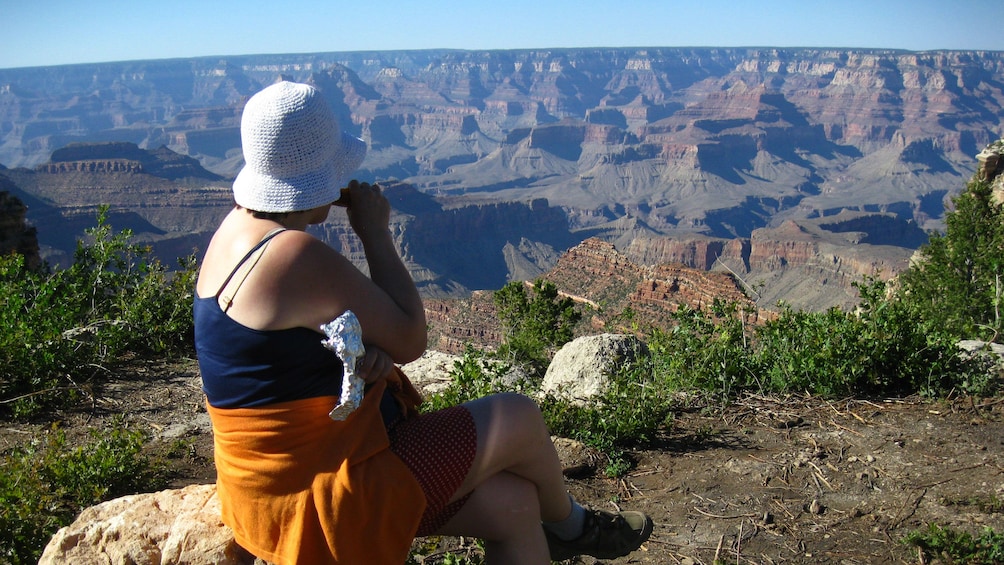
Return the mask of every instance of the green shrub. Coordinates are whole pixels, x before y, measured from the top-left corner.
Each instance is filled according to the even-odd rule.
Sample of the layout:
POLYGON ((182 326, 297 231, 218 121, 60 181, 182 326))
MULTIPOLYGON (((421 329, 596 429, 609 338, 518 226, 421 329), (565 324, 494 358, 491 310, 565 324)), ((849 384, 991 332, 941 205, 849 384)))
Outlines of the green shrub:
POLYGON ((31 414, 59 392, 65 391, 67 400, 72 400, 76 390, 69 375, 84 365, 85 356, 72 341, 62 336, 67 325, 60 316, 63 312, 56 279, 27 269, 22 255, 0 256, 0 398, 14 408, 15 415, 31 414))
POLYGON ((70 450, 64 431, 54 427, 42 438, 29 445, 4 451, 0 476, 0 561, 16 564, 36 563, 49 539, 59 528, 68 524, 82 509, 99 502, 127 494, 157 490, 167 485, 162 469, 141 452, 147 438, 142 432, 128 430, 119 423, 107 430, 92 430, 90 442, 70 450))
POLYGON ((107 208, 101 208, 96 228, 87 230, 88 243, 78 242, 73 265, 53 273, 27 270, 23 256, 13 255, 0 257, 0 402, 15 416, 26 416, 48 407, 75 400, 83 382, 103 373, 104 368, 130 355, 164 355, 189 354, 193 349, 192 295, 195 275, 195 259, 182 260, 176 273, 169 273, 161 263, 150 259, 150 249, 130 242, 132 235, 128 229, 116 234, 106 222, 107 208))
POLYGON ((931 524, 926 531, 913 531, 904 538, 904 543, 918 547, 923 552, 925 559, 938 559, 948 563, 965 563, 971 565, 992 565, 1004 562, 1004 534, 998 533, 987 527, 983 528, 980 534, 975 537, 966 532, 931 524))
POLYGON ((546 369, 549 359, 556 349, 572 339, 574 327, 583 315, 576 309, 574 301, 567 297, 560 297, 554 283, 538 280, 534 283, 532 295, 527 293, 526 285, 518 280, 510 283, 494 293, 493 297, 505 335, 496 355, 511 363, 525 367, 540 377, 546 369))
POLYGON ((152 258, 150 247, 131 243, 132 232, 126 229, 116 234, 106 222, 107 208, 103 207, 99 213, 96 227, 86 231, 90 243, 78 242, 73 266, 54 275, 63 285, 62 299, 72 318, 80 323, 75 329, 87 331, 95 336, 91 348, 98 359, 104 359, 125 353, 172 354, 193 350, 192 304, 196 262, 194 256, 179 260, 179 270, 169 274, 163 264, 152 258))
POLYGON ((777 319, 769 322, 758 330, 755 356, 757 392, 808 392, 831 396, 844 395, 862 375, 864 368, 861 362, 868 353, 861 349, 860 324, 856 319, 837 309, 831 309, 821 313, 795 311, 785 308, 777 319))
POLYGON ((661 383, 678 390, 702 391, 726 401, 745 391, 766 394, 808 393, 828 397, 851 396, 944 395, 954 390, 971 394, 992 394, 999 386, 974 362, 961 358, 954 338, 946 332, 933 332, 910 305, 887 293, 886 283, 868 278, 857 286, 862 298, 857 312, 848 312, 835 308, 822 312, 797 311, 784 306, 776 318, 756 327, 747 323, 748 314, 736 305, 716 303, 707 311, 682 307, 674 314, 676 324, 670 331, 653 331, 648 340, 653 356, 653 366, 661 383))
POLYGON ((931 331, 948 333, 959 338, 978 338, 993 341, 1004 328, 1001 313, 1004 286, 1004 208, 993 198, 990 183, 975 179, 953 201, 954 208, 945 215, 946 233, 931 233, 928 244, 921 247, 919 260, 900 276, 901 288, 898 294, 914 308, 931 331))
POLYGON ((750 353, 752 330, 746 322, 747 312, 735 304, 716 300, 709 311, 682 306, 673 314, 674 326, 670 331, 653 330, 649 336, 648 346, 652 356, 653 369, 660 384, 675 390, 694 390, 707 392, 724 399, 731 398, 748 387, 750 382, 755 379, 755 373, 750 366, 750 353))
POLYGON ((961 359, 955 340, 945 333, 935 333, 926 327, 916 311, 893 295, 888 295, 886 283, 870 278, 856 285, 862 297, 857 313, 832 309, 819 313, 802 312, 784 308, 778 318, 757 329, 754 340, 753 363, 759 376, 755 383, 761 392, 781 393, 806 392, 823 396, 892 396, 919 393, 935 396, 945 394, 954 389, 972 393, 983 392, 973 385, 978 366, 961 359))

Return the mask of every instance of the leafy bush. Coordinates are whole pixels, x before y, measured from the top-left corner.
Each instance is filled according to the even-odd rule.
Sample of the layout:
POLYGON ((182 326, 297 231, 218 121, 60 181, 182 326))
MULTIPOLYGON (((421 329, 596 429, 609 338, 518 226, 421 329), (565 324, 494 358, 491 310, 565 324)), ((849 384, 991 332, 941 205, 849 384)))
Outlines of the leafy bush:
POLYGON ((945 214, 946 232, 931 234, 928 243, 920 249, 920 259, 900 276, 901 288, 900 297, 918 312, 931 332, 946 332, 961 338, 978 338, 993 341, 1004 328, 1000 313, 1004 291, 1004 208, 993 198, 990 184, 975 178, 953 201, 954 209, 945 214))
POLYGON ((91 348, 100 360, 125 353, 172 354, 192 351, 193 344, 192 304, 196 262, 194 257, 179 259, 179 270, 170 274, 158 260, 151 259, 151 248, 131 243, 132 230, 124 230, 116 234, 106 222, 107 207, 103 207, 99 213, 96 227, 85 231, 91 243, 78 242, 73 265, 68 269, 55 274, 63 289, 62 298, 74 320, 78 321, 77 331, 83 330, 96 336, 91 348))
POLYGON ((858 320, 837 309, 831 309, 821 313, 810 313, 785 309, 780 317, 768 323, 757 332, 757 347, 754 353, 757 379, 755 389, 759 392, 809 392, 832 396, 845 395, 867 371, 861 360, 869 355, 861 346, 861 325, 858 320))
POLYGON ((147 437, 142 432, 128 430, 118 423, 108 430, 91 430, 91 439, 87 444, 70 449, 64 432, 56 427, 35 443, 4 452, 0 477, 0 561, 16 564, 36 563, 47 542, 59 528, 66 525, 84 508, 99 502, 127 494, 156 490, 166 485, 162 469, 141 452, 147 437))
POLYGON ((1004 562, 1004 534, 994 532, 991 528, 986 527, 975 537, 966 532, 931 524, 926 531, 913 531, 904 538, 904 543, 918 547, 923 552, 925 559, 938 559, 948 563, 965 563, 971 565, 990 565, 1004 562))
POLYGON ((826 396, 886 396, 918 393, 934 396, 946 394, 954 389, 970 393, 988 392, 973 385, 978 367, 960 357, 955 338, 944 332, 934 332, 925 326, 917 311, 894 295, 888 295, 886 283, 870 278, 856 285, 862 298, 857 312, 844 312, 834 308, 822 313, 796 312, 786 308, 777 319, 756 330, 754 364, 762 378, 757 382, 760 392, 806 392, 826 396))
POLYGON ((57 290, 58 284, 56 279, 26 269, 24 258, 18 254, 0 258, 0 397, 14 408, 15 415, 28 415, 56 397, 57 392, 66 391, 65 400, 73 400, 77 390, 70 374, 84 366, 85 357, 71 339, 64 339, 63 332, 67 327, 60 318, 62 298, 57 290))
POLYGON ((746 322, 746 312, 736 305, 716 300, 710 310, 700 310, 682 306, 673 314, 674 326, 670 331, 653 330, 649 337, 648 346, 652 356, 653 369, 659 381, 666 387, 677 390, 696 390, 708 392, 725 399, 731 398, 746 387, 756 376, 750 365, 751 329, 746 322))
POLYGON ((502 358, 525 366, 540 376, 546 368, 548 360, 556 348, 572 339, 574 327, 581 317, 572 298, 560 297, 555 284, 538 279, 534 284, 532 295, 528 294, 524 283, 514 280, 492 295, 506 336, 497 353, 502 358))
POLYGON ((191 352, 193 343, 192 300, 195 272, 194 257, 181 261, 179 270, 171 275, 160 262, 150 259, 150 249, 130 242, 132 235, 128 229, 116 234, 106 222, 107 207, 99 212, 96 227, 86 231, 90 243, 78 242, 73 264, 68 269, 51 272, 37 272, 27 269, 23 257, 16 255, 0 257, 0 399, 17 416, 29 415, 47 407, 75 400, 82 382, 100 374, 105 365, 112 364, 130 354, 170 355, 191 352))
POLYGON ((676 324, 671 331, 653 331, 649 341, 654 368, 663 384, 676 389, 704 391, 726 401, 745 391, 763 394, 809 393, 822 396, 887 396, 919 393, 937 397, 954 390, 972 394, 991 394, 998 384, 980 376, 985 373, 978 364, 960 357, 955 338, 946 332, 934 332, 923 323, 916 310, 887 291, 886 282, 867 279, 857 286, 862 298, 857 313, 834 308, 823 312, 806 312, 784 307, 777 318, 760 325, 746 324, 747 314, 736 305, 716 303, 706 312, 682 307, 675 315, 676 324))

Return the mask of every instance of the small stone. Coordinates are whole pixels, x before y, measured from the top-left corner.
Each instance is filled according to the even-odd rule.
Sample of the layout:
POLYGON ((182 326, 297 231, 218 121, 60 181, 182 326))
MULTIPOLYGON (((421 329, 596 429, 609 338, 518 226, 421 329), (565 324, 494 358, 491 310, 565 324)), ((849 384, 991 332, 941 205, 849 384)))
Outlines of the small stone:
POLYGON ((808 507, 808 511, 812 514, 818 515, 823 513, 824 509, 823 505, 819 501, 818 499, 813 499, 808 507))

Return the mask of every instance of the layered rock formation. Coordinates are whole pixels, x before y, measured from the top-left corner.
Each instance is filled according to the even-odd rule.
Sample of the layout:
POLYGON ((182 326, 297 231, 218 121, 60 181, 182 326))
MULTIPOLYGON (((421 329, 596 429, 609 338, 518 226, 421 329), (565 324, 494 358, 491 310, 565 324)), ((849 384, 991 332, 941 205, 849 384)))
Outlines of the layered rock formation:
POLYGON ((125 142, 107 142, 105 143, 74 143, 53 152, 49 162, 35 167, 35 172, 54 174, 77 172, 122 173, 143 173, 167 180, 196 179, 207 181, 222 181, 223 177, 205 170, 196 159, 173 151, 164 146, 149 150, 140 149, 136 144, 125 142))
MULTIPOLYGON (((668 329, 674 325, 673 315, 682 306, 695 309, 707 308, 717 300, 737 303, 754 311, 752 321, 774 315, 767 309, 761 309, 748 297, 732 274, 691 268, 678 264, 643 265, 635 262, 615 249, 613 245, 596 238, 591 238, 570 249, 560 257, 554 267, 539 277, 554 284, 561 294, 581 304, 585 314, 583 326, 577 331, 584 334, 603 332, 647 332, 653 328, 668 329)), ((503 334, 490 292, 477 292, 464 299, 429 299, 425 301, 430 336, 429 347, 438 351, 461 354, 468 345, 492 349, 500 344, 503 334)))
POLYGON ((84 238, 84 230, 95 225, 99 207, 108 206, 108 221, 116 230, 131 229, 137 243, 150 244, 154 254, 172 269, 177 260, 205 247, 213 230, 233 202, 228 182, 202 168, 197 161, 163 147, 153 150, 144 150, 131 143, 72 144, 54 153, 52 160, 30 169, 22 168, 0 170, 0 180, 7 183, 12 193, 28 205, 24 217, 39 230, 38 236, 42 257, 55 266, 66 266, 72 259, 77 240, 84 238))
POLYGON ((615 249, 613 245, 594 238, 585 241, 567 252, 544 278, 554 283, 558 288, 574 297, 582 297, 598 310, 592 321, 595 328, 616 331, 627 330, 634 321, 643 326, 667 328, 672 326, 672 314, 681 306, 697 309, 707 308, 716 300, 754 306, 732 275, 690 268, 680 264, 669 263, 647 266, 636 263, 615 249))
POLYGON ((71 141, 132 141, 145 148, 163 145, 198 158, 221 174, 232 175, 240 164, 237 125, 241 103, 252 93, 280 76, 319 84, 348 128, 369 140, 372 149, 364 166, 372 177, 403 180, 425 191, 512 200, 543 196, 592 228, 613 217, 632 215, 661 232, 683 229, 720 237, 746 237, 782 210, 800 216, 833 214, 843 209, 898 207, 894 213, 922 225, 940 215, 940 199, 968 175, 974 153, 994 139, 1001 122, 1002 91, 994 86, 1003 63, 1000 53, 950 51, 922 53, 883 50, 650 48, 646 49, 596 49, 385 52, 255 56, 0 70, 0 119, 11 124, 0 146, 0 163, 34 166, 71 141))
POLYGON ((880 244, 894 237, 901 239, 926 237, 915 226, 903 223, 888 215, 846 213, 821 221, 787 221, 776 228, 755 229, 749 238, 718 240, 701 237, 655 238, 638 238, 633 240, 624 252, 629 258, 643 264, 680 263, 689 267, 733 274, 745 290, 762 308, 774 308, 781 301, 798 309, 820 310, 835 306, 849 308, 859 301, 853 284, 870 277, 888 280, 906 268, 913 252, 910 248, 880 244), (882 236, 887 231, 895 231, 895 235, 882 236))
MULTIPOLYGON (((206 230, 227 206, 228 192, 211 175, 232 176, 242 164, 237 129, 242 104, 252 93, 280 77, 317 83, 349 131, 365 138, 371 148, 359 176, 409 186, 435 203, 434 207, 401 212, 399 242, 428 296, 457 295, 543 274, 563 250, 591 236, 611 242, 641 263, 678 262, 698 268, 729 268, 745 279, 774 284, 776 277, 759 273, 782 264, 788 272, 804 267, 817 282, 811 305, 846 304, 845 281, 864 272, 897 268, 885 246, 914 249, 942 222, 945 199, 963 187, 974 165, 973 157, 1004 125, 1004 92, 998 86, 1004 54, 989 52, 798 49, 631 49, 383 52, 253 56, 0 70, 0 123, 0 162, 26 167, 11 175, 35 225, 58 225, 61 233, 43 242, 43 252, 70 248, 100 203, 121 211, 116 222, 148 235, 166 263, 204 243, 206 230), (784 249, 788 233, 816 242, 784 249), (64 146, 83 141, 105 143, 102 149, 64 146), (809 235, 783 226, 790 220, 809 235), (60 176, 57 182, 39 181, 39 176, 60 176), (214 174, 193 166, 191 156, 214 174)), ((337 220, 320 232, 352 253, 354 244, 337 220)), ((783 296, 795 282, 777 281, 781 290, 765 289, 768 296, 783 296)))

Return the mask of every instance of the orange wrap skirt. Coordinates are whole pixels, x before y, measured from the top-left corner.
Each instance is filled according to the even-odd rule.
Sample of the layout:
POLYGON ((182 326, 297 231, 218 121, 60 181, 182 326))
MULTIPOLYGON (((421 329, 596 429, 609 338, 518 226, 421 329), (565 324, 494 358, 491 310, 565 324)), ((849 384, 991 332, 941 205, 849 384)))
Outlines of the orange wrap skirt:
MULTIPOLYGON (((389 449, 389 440, 378 406, 387 381, 379 381, 367 393, 361 406, 344 421, 332 421, 327 414, 336 405, 337 397, 327 396, 275 404, 264 407, 227 409, 208 408, 213 425, 217 483, 223 521, 232 528, 237 542, 256 556, 278 565, 369 564, 399 565, 406 561, 427 502, 420 485, 405 463, 389 449)), ((421 399, 401 371, 388 380, 403 407, 411 414, 421 399)))

